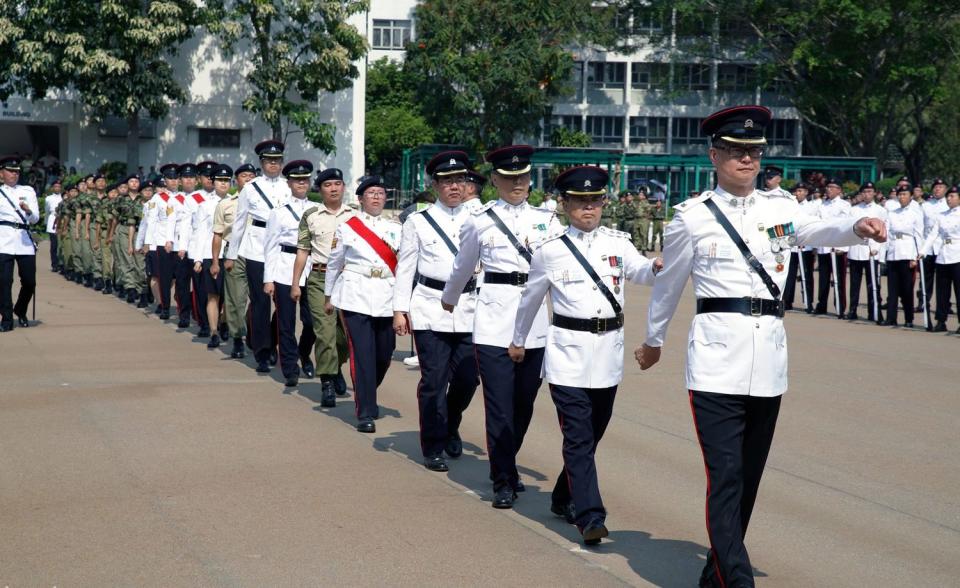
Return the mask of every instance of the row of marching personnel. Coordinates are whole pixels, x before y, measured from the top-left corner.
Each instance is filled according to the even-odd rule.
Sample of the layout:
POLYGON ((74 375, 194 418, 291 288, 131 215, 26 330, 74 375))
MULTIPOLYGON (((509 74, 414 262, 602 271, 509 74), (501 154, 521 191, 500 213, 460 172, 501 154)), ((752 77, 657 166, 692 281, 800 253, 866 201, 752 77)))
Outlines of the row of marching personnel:
MULTIPOLYGON (((951 298, 960 299, 960 187, 948 187, 940 177, 933 181, 931 192, 926 199, 915 197, 916 190, 904 176, 882 202, 873 182, 864 182, 850 198, 844 197, 840 179, 829 178, 821 197, 814 198, 810 185, 801 181, 792 188, 792 195, 807 214, 827 219, 849 217, 877 217, 886 220, 889 239, 885 244, 869 241, 854 246, 833 248, 791 247, 783 299, 787 310, 792 310, 799 278, 801 307, 810 314, 825 315, 832 309, 839 318, 853 321, 861 319, 858 309, 864 286, 867 310, 866 319, 887 326, 900 326, 899 311, 905 328, 914 328, 915 311, 922 313, 922 324, 927 331, 946 332, 948 319, 952 311, 951 298), (881 276, 888 277, 885 302, 881 276)), ((782 170, 775 166, 767 166, 764 175, 767 190, 781 190, 782 170)))

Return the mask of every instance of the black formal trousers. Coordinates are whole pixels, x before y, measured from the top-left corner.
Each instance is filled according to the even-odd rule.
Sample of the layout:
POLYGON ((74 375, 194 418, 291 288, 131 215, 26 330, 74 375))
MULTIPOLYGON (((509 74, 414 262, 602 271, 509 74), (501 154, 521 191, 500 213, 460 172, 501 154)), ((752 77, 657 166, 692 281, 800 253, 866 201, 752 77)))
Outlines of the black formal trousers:
POLYGON ((605 521, 606 511, 601 498, 595 462, 595 453, 611 418, 617 387, 594 389, 549 384, 551 395, 557 410, 563 440, 562 447, 564 467, 558 478, 552 493, 552 502, 559 504, 573 503, 577 527, 582 531, 589 523, 596 521, 601 523, 605 521))
POLYGON ((271 333, 271 301, 269 296, 265 294, 263 288, 264 262, 256 261, 247 259, 245 263, 250 303, 248 311, 249 321, 248 330, 250 346, 257 362, 266 361, 270 355, 273 344, 273 337, 271 333))
MULTIPOLYGON (((791 252, 788 264, 786 282, 782 292, 782 298, 786 310, 790 310, 793 308, 796 288, 799 260, 797 252, 791 252)), ((801 302, 804 296, 801 293, 801 302)))
POLYGON ((316 338, 313 326, 312 314, 306 296, 301 296, 299 303, 294 302, 290 295, 291 291, 291 286, 275 282, 274 300, 276 305, 277 336, 279 349, 279 360, 284 378, 299 375, 298 361, 309 361, 316 338), (296 317, 298 305, 301 323, 303 324, 299 341, 296 336, 296 317))
POLYGON ((55 233, 48 233, 50 248, 50 255, 51 269, 54 271, 58 271, 59 267, 58 247, 59 243, 58 235, 55 233))
POLYGON ((706 520, 711 549, 703 575, 708 579, 707 585, 737 587, 754 587, 752 568, 744 541, 773 436, 782 397, 758 397, 690 391, 689 396, 696 430, 704 461, 707 479, 706 520))
POLYGON ((206 282, 203 275, 202 262, 201 260, 201 272, 194 271, 195 260, 185 259, 190 267, 190 278, 192 285, 191 307, 194 320, 198 323, 201 328, 209 328, 209 322, 206 311, 207 299, 206 282))
POLYGON ((946 322, 949 313, 951 302, 951 287, 959 305, 960 303, 960 263, 954 263, 952 264, 939 264, 936 271, 936 294, 937 298, 936 313, 936 320, 939 322, 946 322))
POLYGON ((914 317, 913 292, 914 271, 910 266, 910 260, 888 260, 886 263, 888 271, 887 280, 888 288, 887 311, 887 320, 895 324, 897 320, 898 302, 903 306, 904 318, 904 323, 913 323, 914 317))
POLYGON ((174 269, 178 260, 175 252, 167 252, 163 247, 158 247, 155 252, 156 256, 156 268, 159 285, 160 297, 160 304, 162 308, 168 311, 170 310, 170 297, 172 285, 174 278, 174 269))
POLYGON ((463 413, 469 404, 478 384, 477 365, 472 342, 472 333, 454 333, 425 330, 414 330, 414 339, 420 366, 421 376, 417 391, 420 420, 420 437, 422 453, 426 457, 439 456, 450 438, 457 436, 463 413))
POLYGON ((12 293, 15 259, 15 255, 11 254, 0 253, 0 324, 5 327, 13 327, 13 302, 12 293))
POLYGON ((178 252, 173 252, 174 266, 175 292, 177 307, 177 313, 180 321, 190 321, 194 306, 192 296, 191 284, 194 272, 192 262, 186 257, 181 259, 178 252))
POLYGON ((490 467, 490 476, 495 491, 505 487, 515 487, 520 480, 516 465, 516 456, 520 449, 531 420, 538 391, 542 382, 541 373, 545 348, 526 349, 523 362, 516 363, 508 356, 508 348, 477 344, 475 347, 483 390, 486 438, 490 467))
POLYGON ((390 366, 396 344, 396 336, 393 330, 393 317, 375 317, 354 311, 340 310, 341 320, 348 342, 350 372, 354 390, 355 414, 359 421, 364 421, 379 418, 377 391, 390 366))
MULTIPOLYGON (((868 312, 868 319, 874 320, 874 291, 876 291, 877 300, 879 308, 883 307, 882 297, 880 292, 879 275, 879 263, 874 259, 868 260, 849 260, 850 281, 849 290, 849 307, 851 313, 856 314, 860 298, 862 282, 866 282, 866 292, 868 312), (871 277, 870 264, 873 264, 873 276, 876 282, 871 284, 871 277)), ((875 317, 880 317, 879 312, 875 317)))
MULTIPOLYGON (((817 254, 818 272, 818 289, 816 313, 826 313, 829 305, 830 298, 832 268, 831 254, 817 254)), ((846 252, 836 252, 837 268, 837 284, 839 305, 838 314, 843 315, 847 307, 845 282, 846 270, 846 252)))

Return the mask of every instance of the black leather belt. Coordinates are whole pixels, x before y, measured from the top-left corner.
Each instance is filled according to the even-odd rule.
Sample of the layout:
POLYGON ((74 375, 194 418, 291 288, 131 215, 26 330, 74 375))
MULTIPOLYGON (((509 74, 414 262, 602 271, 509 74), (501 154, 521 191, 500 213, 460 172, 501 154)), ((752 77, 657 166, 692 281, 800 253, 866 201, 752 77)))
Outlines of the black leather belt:
POLYGON ((621 312, 614 317, 585 319, 568 317, 554 313, 552 323, 556 327, 572 330, 596 333, 601 333, 616 330, 624 326, 624 316, 621 312))
POLYGON ((737 313, 749 316, 774 316, 782 318, 784 314, 784 306, 782 301, 756 298, 708 298, 697 300, 697 313, 737 313))
POLYGON ((25 224, 8 221, 0 221, 0 225, 5 226, 13 227, 13 228, 25 230, 29 230, 29 226, 25 224))
POLYGON ((500 273, 492 272, 484 272, 483 284, 504 284, 516 286, 522 286, 526 284, 528 280, 528 274, 521 272, 500 273))
MULTIPOLYGON (((446 285, 445 281, 435 279, 427 277, 421 275, 417 277, 417 282, 429 288, 441 291, 443 291, 446 285)), ((471 279, 464 287, 462 291, 463 293, 467 293, 476 289, 476 279, 471 279)))
POLYGON ((280 246, 281 252, 295 254, 298 252, 298 248, 295 246, 286 245, 282 245, 280 246))
POLYGON ((265 228, 267 223, 263 221, 255 219, 250 223, 254 226, 262 228, 265 228))

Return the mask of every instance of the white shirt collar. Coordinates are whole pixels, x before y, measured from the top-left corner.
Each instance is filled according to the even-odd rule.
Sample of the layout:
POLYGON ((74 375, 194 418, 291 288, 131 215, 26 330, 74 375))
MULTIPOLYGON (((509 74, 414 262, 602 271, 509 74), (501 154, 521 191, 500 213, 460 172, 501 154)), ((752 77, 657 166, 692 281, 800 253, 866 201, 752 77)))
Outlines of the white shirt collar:
POLYGON ((730 207, 748 208, 752 206, 756 203, 756 190, 746 197, 739 197, 728 192, 718 185, 714 190, 715 194, 720 197, 721 201, 727 203, 730 207))

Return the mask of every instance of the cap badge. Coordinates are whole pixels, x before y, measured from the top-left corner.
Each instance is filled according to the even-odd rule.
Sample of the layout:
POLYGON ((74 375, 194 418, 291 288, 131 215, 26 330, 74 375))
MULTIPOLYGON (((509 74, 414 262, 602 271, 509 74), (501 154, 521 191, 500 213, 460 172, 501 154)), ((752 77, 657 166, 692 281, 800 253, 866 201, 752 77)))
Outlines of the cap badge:
POLYGON ((585 180, 584 183, 584 187, 591 187, 591 183, 590 180, 585 180))
POLYGON ((456 165, 457 161, 453 158, 452 157, 449 161, 449 165, 456 165))
POLYGON ((516 155, 512 157, 511 162, 512 163, 518 163, 519 161, 518 155, 517 157, 516 155))

